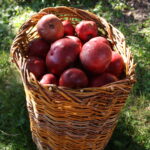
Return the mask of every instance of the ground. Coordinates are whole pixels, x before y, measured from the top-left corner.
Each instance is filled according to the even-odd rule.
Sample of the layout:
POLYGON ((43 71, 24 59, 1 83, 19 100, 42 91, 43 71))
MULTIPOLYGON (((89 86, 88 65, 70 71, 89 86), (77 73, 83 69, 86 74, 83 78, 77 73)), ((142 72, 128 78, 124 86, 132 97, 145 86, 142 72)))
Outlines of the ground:
POLYGON ((103 17, 115 26, 125 35, 127 44, 131 50, 137 63, 136 72, 137 81, 128 99, 124 108, 121 113, 118 125, 106 149, 107 150, 150 150, 150 77, 150 8, 150 0, 106 0, 108 1, 98 0, 93 1, 89 0, 58 0, 57 2, 54 0, 19 0, 15 1, 11 0, 6 0, 2 3, 0 0, 0 18, 2 18, 0 21, 0 92, 0 150, 34 150, 35 146, 32 141, 29 127, 28 114, 26 110, 25 96, 19 74, 16 70, 10 59, 9 50, 13 39, 21 24, 33 14, 42 8, 50 6, 57 6, 61 5, 72 6, 89 10, 98 15, 103 17))

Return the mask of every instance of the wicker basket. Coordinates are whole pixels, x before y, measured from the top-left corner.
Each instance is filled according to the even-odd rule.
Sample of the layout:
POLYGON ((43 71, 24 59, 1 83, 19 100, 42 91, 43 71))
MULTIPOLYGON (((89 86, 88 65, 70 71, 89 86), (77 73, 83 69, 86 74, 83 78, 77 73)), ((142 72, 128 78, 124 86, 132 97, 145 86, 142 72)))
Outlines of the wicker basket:
POLYGON ((21 75, 26 95, 27 107, 29 113, 31 130, 33 139, 39 150, 103 150, 108 142, 112 134, 117 122, 119 113, 124 105, 127 98, 135 81, 135 66, 130 52, 128 48, 126 48, 125 40, 123 34, 110 24, 104 19, 84 10, 66 7, 59 7, 51 8, 52 7, 41 10, 40 12, 33 16, 26 22, 22 25, 11 47, 11 54, 13 61, 16 65, 21 75), (114 49, 121 54, 126 64, 126 72, 125 70, 126 77, 120 81, 97 88, 72 89, 59 87, 53 85, 41 86, 35 78, 33 74, 29 73, 26 67, 27 54, 26 53, 28 43, 38 35, 35 27, 37 22, 43 15, 53 13, 63 20, 68 19, 75 25, 82 20, 91 20, 95 21, 99 29, 99 34, 107 38, 111 43, 114 49))

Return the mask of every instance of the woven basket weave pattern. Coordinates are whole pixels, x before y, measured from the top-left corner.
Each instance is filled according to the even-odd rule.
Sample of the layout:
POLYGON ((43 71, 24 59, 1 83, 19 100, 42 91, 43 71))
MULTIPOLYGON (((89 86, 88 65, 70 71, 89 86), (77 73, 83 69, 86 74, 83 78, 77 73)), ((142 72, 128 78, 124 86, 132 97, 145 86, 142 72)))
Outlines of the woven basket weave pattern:
POLYGON ((124 105, 125 101, 127 98, 134 82, 135 82, 134 71, 135 66, 130 51, 126 48, 125 41, 123 34, 115 28, 104 19, 86 11, 78 9, 65 7, 57 7, 55 8, 48 8, 44 9, 32 17, 22 25, 11 47, 11 55, 21 75, 26 95, 27 104, 30 120, 30 125, 34 142, 35 142, 39 150, 103 150, 110 138, 116 125, 119 113, 124 105), (32 74, 28 72, 26 68, 27 50, 27 46, 30 41, 38 36, 35 25, 43 15, 53 13, 63 20, 68 19, 75 25, 81 20, 91 20, 95 21, 99 29, 99 34, 108 38, 114 49, 120 53, 126 63, 126 78, 117 82, 98 88, 73 89, 65 88, 61 88, 53 85, 47 86, 41 86, 32 74))

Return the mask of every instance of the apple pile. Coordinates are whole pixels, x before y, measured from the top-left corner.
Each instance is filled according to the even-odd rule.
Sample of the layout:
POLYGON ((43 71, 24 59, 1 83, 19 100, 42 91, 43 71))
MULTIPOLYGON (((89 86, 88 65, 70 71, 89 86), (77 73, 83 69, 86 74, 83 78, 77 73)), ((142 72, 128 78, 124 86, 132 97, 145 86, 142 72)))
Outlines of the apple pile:
POLYGON ((39 35, 39 38, 33 39, 28 45, 28 52, 27 69, 34 74, 37 79, 42 84, 55 84, 61 86, 72 88, 99 87, 112 82, 118 81, 123 73, 124 69, 124 63, 123 59, 120 54, 112 50, 111 46, 108 40, 102 36, 98 36, 98 27, 94 21, 88 21, 84 20, 80 22, 75 26, 68 20, 61 21, 58 17, 52 14, 49 14, 42 17, 37 23, 37 31, 39 35))

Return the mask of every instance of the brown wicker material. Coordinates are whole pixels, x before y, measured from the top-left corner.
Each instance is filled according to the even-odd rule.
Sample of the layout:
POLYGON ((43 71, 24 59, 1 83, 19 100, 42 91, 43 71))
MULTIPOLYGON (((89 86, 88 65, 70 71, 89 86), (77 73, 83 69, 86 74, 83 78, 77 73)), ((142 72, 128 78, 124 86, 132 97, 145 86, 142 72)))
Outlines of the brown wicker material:
POLYGON ((103 150, 108 142, 112 134, 117 122, 119 113, 124 105, 127 98, 135 81, 135 67, 130 50, 126 48, 125 39, 122 33, 110 24, 104 19, 84 10, 74 8, 62 7, 56 7, 54 8, 47 8, 42 10, 27 21, 22 25, 11 47, 11 53, 12 59, 15 63, 21 75, 26 95, 27 104, 30 120, 30 125, 34 142, 35 142, 39 150, 103 150), (41 86, 32 73, 28 73, 26 66, 27 54, 26 54, 28 42, 38 36, 36 29, 37 22, 43 15, 53 13, 63 20, 68 19, 75 25, 82 20, 92 20, 97 23, 99 30, 99 35, 105 36, 111 43, 114 49, 121 54, 126 64, 126 78, 116 82, 97 88, 72 89, 54 86, 54 85, 41 86))

